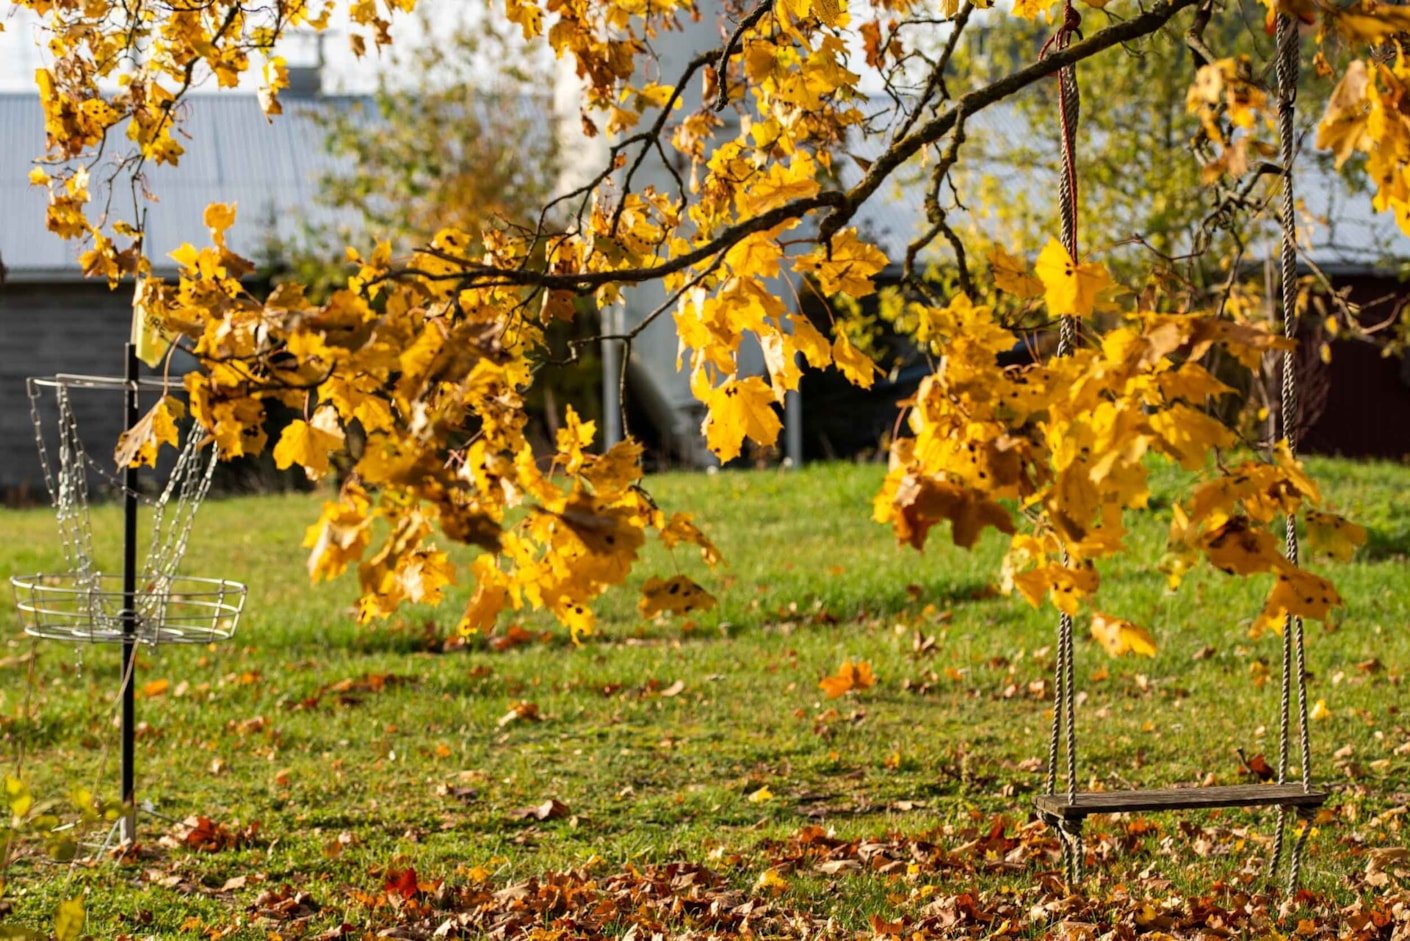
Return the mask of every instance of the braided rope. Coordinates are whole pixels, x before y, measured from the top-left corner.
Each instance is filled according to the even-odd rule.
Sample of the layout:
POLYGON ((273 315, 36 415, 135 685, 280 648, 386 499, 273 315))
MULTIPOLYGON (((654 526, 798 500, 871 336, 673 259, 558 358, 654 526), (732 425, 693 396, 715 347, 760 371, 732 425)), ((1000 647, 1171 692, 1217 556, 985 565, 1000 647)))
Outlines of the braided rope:
MULTIPOLYGON (((1060 751, 1065 744, 1068 803, 1075 803, 1077 790, 1077 746, 1075 716, 1075 690, 1072 616, 1062 612, 1059 616, 1053 711, 1046 778, 1046 793, 1056 793, 1060 751)), ((1077 208, 1077 181, 1075 165, 1076 134, 1080 108, 1080 94, 1074 65, 1058 71, 1062 164, 1059 183, 1059 206, 1062 243, 1073 260, 1078 259, 1077 208)), ((1082 880, 1085 853, 1080 822, 1056 821, 1063 852, 1066 875, 1070 885, 1082 880)), ((1039 55, 1046 55, 1050 49, 1065 49, 1080 26, 1081 17, 1069 0, 1065 5, 1063 22, 1039 55)), ((1077 342, 1076 318, 1065 316, 1060 318, 1056 356, 1068 356, 1077 342)), ((1066 567, 1071 561, 1065 550, 1061 559, 1066 567)))
MULTIPOLYGON (((1278 88, 1278 129, 1284 180, 1281 203, 1280 300, 1284 336, 1295 339, 1298 331, 1296 265, 1295 198, 1292 175, 1296 145, 1295 112, 1299 66, 1299 42, 1296 22, 1288 15, 1278 15, 1276 26, 1276 73, 1278 88)), ((1303 619, 1288 614, 1283 628, 1278 783, 1286 783, 1291 749, 1291 724, 1292 672, 1296 674, 1301 783, 1305 792, 1311 790, 1310 737, 1307 700, 1303 619)), ((1288 350, 1282 355, 1280 391, 1280 430, 1291 454, 1297 455, 1299 407, 1294 351, 1288 350)), ((1299 882, 1302 856, 1312 826, 1306 821, 1292 848, 1288 888, 1291 893, 1299 882)), ((1284 807, 1279 814, 1269 874, 1277 874, 1284 848, 1290 812, 1284 807)), ((1285 556, 1296 566, 1299 552, 1296 515, 1289 512, 1285 522, 1285 556)))

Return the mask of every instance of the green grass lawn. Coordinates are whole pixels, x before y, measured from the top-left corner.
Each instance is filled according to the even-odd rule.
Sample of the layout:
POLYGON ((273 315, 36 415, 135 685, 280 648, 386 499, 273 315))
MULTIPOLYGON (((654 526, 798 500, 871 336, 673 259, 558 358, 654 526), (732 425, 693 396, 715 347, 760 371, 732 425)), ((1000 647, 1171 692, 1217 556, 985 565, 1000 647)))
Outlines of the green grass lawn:
MULTIPOLYGON (((294 937, 384 921, 387 872, 502 887, 541 873, 581 866, 613 873, 681 860, 706 865, 743 893, 769 868, 784 874, 770 901, 810 913, 844 936, 919 910, 932 895, 1034 883, 1058 866, 1047 849, 1021 865, 923 866, 891 874, 821 872, 790 860, 804 827, 820 825, 840 840, 900 836, 959 846, 1000 816, 1017 833, 1042 782, 1051 691, 1053 617, 993 590, 1004 540, 991 535, 972 554, 953 549, 938 529, 925 555, 901 548, 869 516, 880 467, 836 464, 799 471, 657 476, 647 486, 667 510, 691 509, 727 558, 723 571, 707 575, 695 554, 650 548, 635 578, 685 570, 717 593, 720 608, 690 621, 642 623, 630 589, 604 600, 601 631, 576 648, 540 617, 524 618, 525 643, 477 640, 449 651, 440 643, 467 592, 463 586, 441 610, 413 609, 372 628, 353 623, 351 581, 310 587, 300 543, 319 496, 219 499, 203 509, 185 570, 248 582, 246 613, 234 642, 219 647, 146 651, 139 660, 138 792, 171 819, 200 814, 236 832, 259 823, 249 842, 210 853, 174 843, 170 823, 147 816, 135 859, 65 865, 28 855, 10 870, 4 896, 13 923, 41 925, 59 901, 85 891, 93 937, 294 937), (876 687, 829 702, 817 684, 847 658, 870 662, 876 687), (319 906, 304 922, 264 918, 272 889, 286 883, 305 891, 319 906), (542 822, 519 812, 553 799, 565 806, 542 822), (540 721, 511 717, 518 703, 533 703, 540 721)), ((1137 529, 1128 557, 1104 570, 1101 607, 1150 627, 1161 648, 1156 658, 1112 661, 1079 629, 1076 651, 1082 783, 1106 788, 1245 781, 1237 752, 1276 759, 1279 639, 1247 637, 1264 588, 1200 570, 1172 595, 1153 566, 1163 549, 1165 517, 1137 529)), ((1313 835, 1306 885, 1342 905, 1361 892, 1366 849, 1410 845, 1399 809, 1410 800, 1410 717, 1401 712, 1410 657, 1410 468, 1317 460, 1309 462, 1335 505, 1371 531, 1354 563, 1325 565, 1348 603, 1332 625, 1309 624, 1310 698, 1327 710, 1312 726, 1317 777, 1337 785, 1336 806, 1313 835)), ((7 609, 0 617, 0 726, 9 758, 44 795, 79 785, 116 794, 116 650, 30 641, 7 609)), ((1266 848, 1272 815, 1092 821, 1097 893, 1139 878, 1188 893, 1235 881, 1266 848)), ((5 511, 0 574, 63 569, 50 512, 5 511)), ((107 506, 95 518, 104 552, 113 559, 119 513, 107 506)), ((1167 506, 1177 481, 1166 476, 1155 503, 1167 506)))

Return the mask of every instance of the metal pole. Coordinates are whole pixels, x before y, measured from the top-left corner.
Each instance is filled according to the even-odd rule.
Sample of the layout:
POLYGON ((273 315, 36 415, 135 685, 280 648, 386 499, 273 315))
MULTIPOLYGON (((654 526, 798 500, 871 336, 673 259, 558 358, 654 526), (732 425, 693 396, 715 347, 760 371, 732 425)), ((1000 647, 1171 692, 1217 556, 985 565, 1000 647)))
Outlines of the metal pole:
POLYGON ((791 468, 801 468, 803 464, 803 422, 801 389, 785 392, 784 413, 785 456, 791 468))
MULTIPOLYGON (((134 465, 123 470, 124 492, 123 594, 122 627, 123 632, 121 750, 121 797, 123 808, 120 835, 123 843, 135 842, 136 834, 136 811, 134 777, 135 723, 135 661, 137 642, 136 582, 138 507, 137 493, 138 471, 134 465)), ((124 406, 124 429, 132 429, 139 419, 138 384, 138 360, 135 345, 129 342, 126 347, 124 406)))
MULTIPOLYGON (((623 364, 624 342, 616 339, 603 339, 601 343, 602 373, 602 448, 605 450, 622 441, 624 432, 622 425, 621 379, 623 364)), ((623 318, 617 305, 613 305, 602 311, 601 321, 603 333, 609 336, 620 334, 623 318)))

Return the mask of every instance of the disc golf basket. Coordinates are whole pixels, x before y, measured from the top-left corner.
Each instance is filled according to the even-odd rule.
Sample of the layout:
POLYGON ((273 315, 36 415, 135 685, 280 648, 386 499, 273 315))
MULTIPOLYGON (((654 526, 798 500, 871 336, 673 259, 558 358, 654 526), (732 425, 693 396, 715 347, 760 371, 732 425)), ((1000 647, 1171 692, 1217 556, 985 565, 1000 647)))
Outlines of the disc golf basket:
POLYGON ((121 645, 121 797, 125 812, 118 825, 122 842, 135 840, 134 760, 135 716, 134 700, 136 652, 141 645, 212 643, 229 639, 236 630, 246 594, 245 585, 225 579, 178 574, 198 508, 209 490, 217 460, 215 447, 202 447, 205 430, 190 422, 164 484, 151 495, 142 494, 138 467, 110 468, 111 461, 89 455, 79 434, 75 395, 122 393, 124 428, 132 429, 138 421, 142 391, 166 392, 163 381, 139 378, 135 348, 128 343, 124 378, 65 375, 28 379, 27 386, 42 471, 57 516, 67 571, 15 576, 10 579, 24 632, 38 638, 80 643, 121 645), (96 562, 90 512, 90 476, 122 496, 124 513, 122 572, 104 573, 96 562), (151 505, 151 527, 146 554, 138 556, 138 509, 143 501, 151 505), (50 395, 57 412, 57 461, 46 443, 45 401, 50 395))

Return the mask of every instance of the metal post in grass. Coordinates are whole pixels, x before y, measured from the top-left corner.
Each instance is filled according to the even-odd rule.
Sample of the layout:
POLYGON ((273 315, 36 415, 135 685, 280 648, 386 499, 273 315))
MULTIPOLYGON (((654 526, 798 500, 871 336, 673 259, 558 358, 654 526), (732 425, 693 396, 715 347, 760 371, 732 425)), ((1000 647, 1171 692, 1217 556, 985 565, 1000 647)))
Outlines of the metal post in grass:
MULTIPOLYGON (((122 843, 135 842, 136 835, 135 770, 135 674, 137 642, 137 617, 136 584, 138 528, 138 466, 130 462, 123 472, 124 490, 124 522, 121 626, 122 630, 121 715, 121 787, 120 796, 123 806, 120 834, 122 843)), ((125 345, 124 430, 131 431, 139 420, 138 373, 138 359, 135 345, 130 342, 125 345)))

